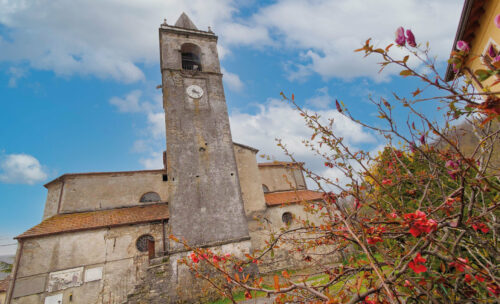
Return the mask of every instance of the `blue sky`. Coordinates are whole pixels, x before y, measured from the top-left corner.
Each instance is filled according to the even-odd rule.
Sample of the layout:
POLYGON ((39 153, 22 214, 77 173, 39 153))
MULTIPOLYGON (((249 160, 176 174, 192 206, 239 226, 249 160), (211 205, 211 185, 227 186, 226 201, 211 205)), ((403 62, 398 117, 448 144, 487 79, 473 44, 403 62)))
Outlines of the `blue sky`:
MULTIPOLYGON (((165 148, 164 126, 160 91, 155 88, 160 82, 157 30, 164 17, 171 25, 184 10, 201 30, 210 26, 219 37, 219 53, 224 74, 224 82, 234 141, 250 145, 278 159, 283 158, 273 139, 283 137, 299 158, 318 170, 327 170, 300 145, 300 139, 308 136, 308 132, 289 106, 280 101, 279 92, 293 93, 301 105, 327 116, 335 116, 334 99, 342 100, 360 119, 374 121, 373 109, 367 101, 368 96, 389 96, 392 91, 407 93, 418 84, 397 77, 398 70, 391 70, 379 75, 376 61, 351 52, 371 36, 379 46, 390 43, 398 26, 411 27, 419 41, 430 41, 441 70, 452 45, 463 1, 399 0, 366 1, 362 0, 306 0, 246 1, 217 0, 75 1, 44 0, 36 1, 7 0, 0 3, 0 255, 13 252, 16 246, 1 246, 13 242, 11 238, 39 222, 42 216, 46 193, 43 184, 65 173, 80 172, 133 170, 148 168, 161 168, 161 153, 165 148)), ((339 118, 338 132, 354 147, 375 148, 380 144, 378 137, 339 118)), ((429 116, 436 111, 428 109, 429 116)))

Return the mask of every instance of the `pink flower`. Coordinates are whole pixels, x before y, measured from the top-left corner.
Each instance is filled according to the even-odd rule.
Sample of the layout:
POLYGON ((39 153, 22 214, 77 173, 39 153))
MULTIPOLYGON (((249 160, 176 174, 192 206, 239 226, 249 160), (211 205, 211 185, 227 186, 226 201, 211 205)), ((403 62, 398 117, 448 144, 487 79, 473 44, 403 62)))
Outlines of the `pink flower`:
POLYGON ((490 45, 489 49, 488 50, 488 54, 491 58, 495 58, 496 56, 495 47, 494 49, 493 45, 490 45))
POLYGON ((410 29, 409 29, 407 30, 406 31, 406 37, 408 44, 412 47, 416 47, 416 43, 414 35, 410 29))
POLYGON ((383 185, 392 185, 392 180, 390 179, 384 179, 382 182, 383 185))
POLYGON ((405 44, 406 39, 404 33, 404 29, 403 27, 399 27, 396 31, 396 37, 395 41, 398 45, 402 46, 406 45, 405 44))
POLYGON ((423 145, 425 145, 426 141, 425 140, 425 134, 422 134, 419 140, 421 141, 419 142, 423 145))
POLYGON ((499 27, 500 29, 500 14, 499 14, 494 18, 494 22, 498 29, 499 27))
POLYGON ((447 167, 453 169, 458 169, 458 164, 457 162, 452 160, 448 160, 445 165, 447 167))
POLYGON ((458 41, 456 46, 458 50, 466 52, 469 52, 470 50, 470 48, 468 44, 467 43, 467 42, 461 40, 459 41, 458 41))

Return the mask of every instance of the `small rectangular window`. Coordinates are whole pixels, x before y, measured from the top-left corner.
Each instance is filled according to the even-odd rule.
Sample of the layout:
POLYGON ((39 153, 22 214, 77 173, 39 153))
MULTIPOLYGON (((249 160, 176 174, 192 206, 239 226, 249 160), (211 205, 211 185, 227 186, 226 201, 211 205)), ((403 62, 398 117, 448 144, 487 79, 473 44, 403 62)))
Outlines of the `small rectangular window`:
POLYGON ((163 174, 162 179, 163 177, 163 181, 168 181, 168 175, 167 174, 163 174))

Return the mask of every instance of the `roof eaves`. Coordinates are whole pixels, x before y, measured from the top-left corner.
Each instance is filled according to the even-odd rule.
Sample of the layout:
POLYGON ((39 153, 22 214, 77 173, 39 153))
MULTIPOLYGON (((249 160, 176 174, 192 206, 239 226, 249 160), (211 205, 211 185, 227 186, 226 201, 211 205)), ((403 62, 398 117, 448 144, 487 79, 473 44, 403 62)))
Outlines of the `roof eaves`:
MULTIPOLYGON (((461 15, 458 26, 453 45, 452 46, 451 51, 450 53, 455 50, 456 43, 460 40, 462 40, 464 32, 465 32, 467 23, 475 0, 465 0, 461 15)), ((453 69, 451 64, 448 64, 447 67, 445 77, 445 81, 449 81, 453 79, 454 75, 453 69)))
POLYGON ((257 153, 259 150, 255 148, 242 144, 234 142, 233 143, 233 144, 239 146, 243 148, 245 148, 254 152, 257 153))
POLYGON ((81 176, 100 175, 121 174, 145 173, 155 173, 164 172, 167 170, 165 169, 156 169, 152 170, 144 170, 126 171, 122 171, 100 172, 93 172, 71 173, 66 173, 44 184, 44 186, 46 189, 49 185, 58 181, 61 181, 68 177, 77 176, 81 176))

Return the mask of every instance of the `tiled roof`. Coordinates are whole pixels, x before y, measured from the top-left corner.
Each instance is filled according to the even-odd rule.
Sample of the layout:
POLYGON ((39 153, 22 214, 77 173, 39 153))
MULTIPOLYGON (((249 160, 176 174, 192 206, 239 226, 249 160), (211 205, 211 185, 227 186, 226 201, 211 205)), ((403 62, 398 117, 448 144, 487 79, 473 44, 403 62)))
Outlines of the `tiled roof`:
POLYGON ((132 224, 142 223, 160 220, 169 218, 168 205, 164 203, 160 204, 155 204, 140 206, 88 212, 84 212, 67 214, 59 214, 49 218, 16 237, 18 239, 41 236, 50 235, 59 233, 77 231, 132 224))
POLYGON ((269 193, 265 193, 265 199, 267 206, 273 206, 285 204, 295 203, 303 201, 310 201, 321 200, 323 197, 323 193, 315 191, 307 190, 299 190, 295 191, 275 192, 269 193))
POLYGON ((298 166, 300 164, 304 164, 301 162, 294 162, 276 161, 272 161, 274 162, 270 162, 258 163, 259 168, 260 167, 278 166, 286 166, 290 167, 294 166, 298 166))
POLYGON ((0 292, 6 292, 9 286, 10 280, 10 276, 6 277, 5 279, 1 280, 0 281, 0 292))

